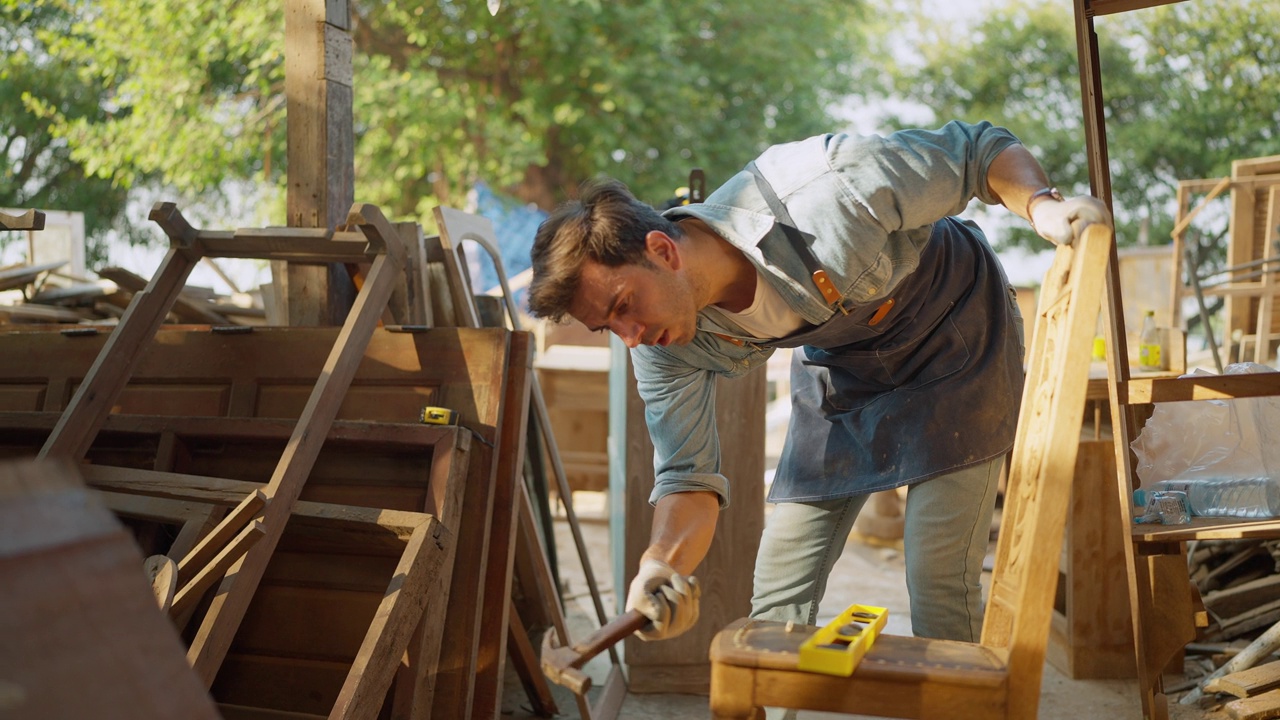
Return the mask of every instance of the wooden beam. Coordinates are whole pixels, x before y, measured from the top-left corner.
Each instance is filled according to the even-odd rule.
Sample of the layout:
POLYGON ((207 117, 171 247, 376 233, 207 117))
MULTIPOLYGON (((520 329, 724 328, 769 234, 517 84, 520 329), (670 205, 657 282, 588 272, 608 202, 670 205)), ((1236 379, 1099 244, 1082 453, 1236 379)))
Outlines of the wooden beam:
POLYGON ((1131 379, 1119 388, 1122 401, 1127 404, 1139 404, 1196 400, 1260 397, 1280 394, 1280 373, 1252 373, 1233 375, 1209 375, 1172 378, 1153 378, 1131 379))
POLYGON ((482 614, 474 693, 473 715, 477 717, 498 717, 502 708, 501 702, 507 646, 508 625, 511 603, 512 577, 517 531, 517 486, 524 483, 527 429, 533 368, 532 335, 518 332, 512 336, 498 458, 488 552, 484 582, 482 614))
MULTIPOLYGON (((344 0, 285 0, 286 59, 285 66, 288 127, 287 138, 287 225, 291 227, 332 229, 341 223, 354 199, 354 142, 352 84, 352 40, 349 31, 350 5, 344 0)), ((344 267, 337 265, 309 265, 272 262, 276 304, 284 309, 290 325, 341 325, 353 288, 344 267)))
POLYGON ((388 689, 428 602, 440 602, 428 592, 436 578, 443 572, 446 547, 453 543, 453 536, 440 524, 434 521, 420 526, 412 535, 395 570, 391 584, 378 609, 330 714, 331 719, 351 720, 376 717, 383 705, 388 689))
POLYGON ((1184 0, 1089 0, 1087 4, 1092 15, 1104 15, 1143 9, 1182 2, 1184 0))

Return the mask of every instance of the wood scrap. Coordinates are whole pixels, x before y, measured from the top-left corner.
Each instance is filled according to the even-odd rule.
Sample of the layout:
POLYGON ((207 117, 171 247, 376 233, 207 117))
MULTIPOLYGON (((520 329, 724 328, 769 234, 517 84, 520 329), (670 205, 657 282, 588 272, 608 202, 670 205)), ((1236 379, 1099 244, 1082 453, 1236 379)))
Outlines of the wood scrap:
POLYGON ((1280 662, 1273 661, 1265 664, 1216 678, 1205 685, 1205 692, 1226 693, 1239 698, 1247 698, 1280 688, 1280 662))
POLYGON ((19 215, 14 215, 4 212, 0 212, 0 230, 44 230, 47 215, 42 211, 29 209, 19 215))
POLYGON ((1273 690, 1257 696, 1233 701, 1228 703, 1225 707, 1229 716, 1235 720, 1267 720, 1280 717, 1280 690, 1273 690))
MULTIPOLYGON (((173 300, 172 311, 181 321, 195 323, 219 325, 229 324, 227 317, 211 309, 208 302, 192 298, 187 295, 184 287, 173 300)), ((99 275, 114 282, 122 288, 134 293, 140 293, 146 289, 150 281, 123 268, 110 267, 99 270, 99 275)))
POLYGON ((1220 668, 1202 680, 1198 686, 1179 699, 1179 703, 1185 705, 1193 704, 1203 696, 1203 690, 1208 683, 1217 678, 1252 667, 1260 660, 1280 648, 1280 624, 1275 624, 1248 646, 1220 668))
POLYGON ((20 304, 18 305, 0 305, 0 316, 6 317, 10 319, 25 322, 79 323, 86 319, 81 315, 70 310, 37 304, 20 304))
POLYGON ((58 269, 67 264, 67 260, 33 265, 21 265, 0 269, 0 290, 6 290, 20 288, 32 283, 42 274, 58 269))

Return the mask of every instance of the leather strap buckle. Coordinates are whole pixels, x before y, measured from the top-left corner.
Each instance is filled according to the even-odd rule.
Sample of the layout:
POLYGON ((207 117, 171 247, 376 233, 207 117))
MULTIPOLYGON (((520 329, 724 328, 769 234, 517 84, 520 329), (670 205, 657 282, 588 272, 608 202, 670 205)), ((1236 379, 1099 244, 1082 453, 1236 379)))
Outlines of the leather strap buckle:
POLYGON ((841 311, 844 315, 848 315, 850 311, 844 306, 843 297, 830 280, 825 270, 820 269, 812 272, 812 280, 822 296, 828 303, 834 306, 841 311))

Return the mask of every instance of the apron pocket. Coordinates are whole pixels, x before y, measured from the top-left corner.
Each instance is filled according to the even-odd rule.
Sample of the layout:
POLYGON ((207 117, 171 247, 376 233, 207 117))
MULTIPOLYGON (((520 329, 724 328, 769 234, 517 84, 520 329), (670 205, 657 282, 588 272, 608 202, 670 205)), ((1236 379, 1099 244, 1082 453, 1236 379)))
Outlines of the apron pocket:
MULTIPOLYGON (((932 330, 926 332, 916 341, 885 350, 845 351, 804 347, 802 362, 809 381, 817 381, 823 385, 823 411, 828 414, 858 410, 896 390, 918 390, 957 373, 969 362, 970 352, 962 334, 948 314, 932 330)), ((793 383, 800 380, 793 377, 793 383)))

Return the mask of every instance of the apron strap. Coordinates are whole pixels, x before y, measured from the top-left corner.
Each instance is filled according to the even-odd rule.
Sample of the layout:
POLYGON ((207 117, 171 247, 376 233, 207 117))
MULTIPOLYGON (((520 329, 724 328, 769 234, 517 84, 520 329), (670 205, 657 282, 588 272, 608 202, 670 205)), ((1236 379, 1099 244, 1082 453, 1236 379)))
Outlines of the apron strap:
POLYGON ((753 160, 745 168, 753 175, 757 188, 789 241, 807 269, 814 284, 826 302, 848 316, 849 311, 845 306, 843 295, 837 290, 805 241, 802 234, 794 224, 785 206, 760 171, 753 160))

